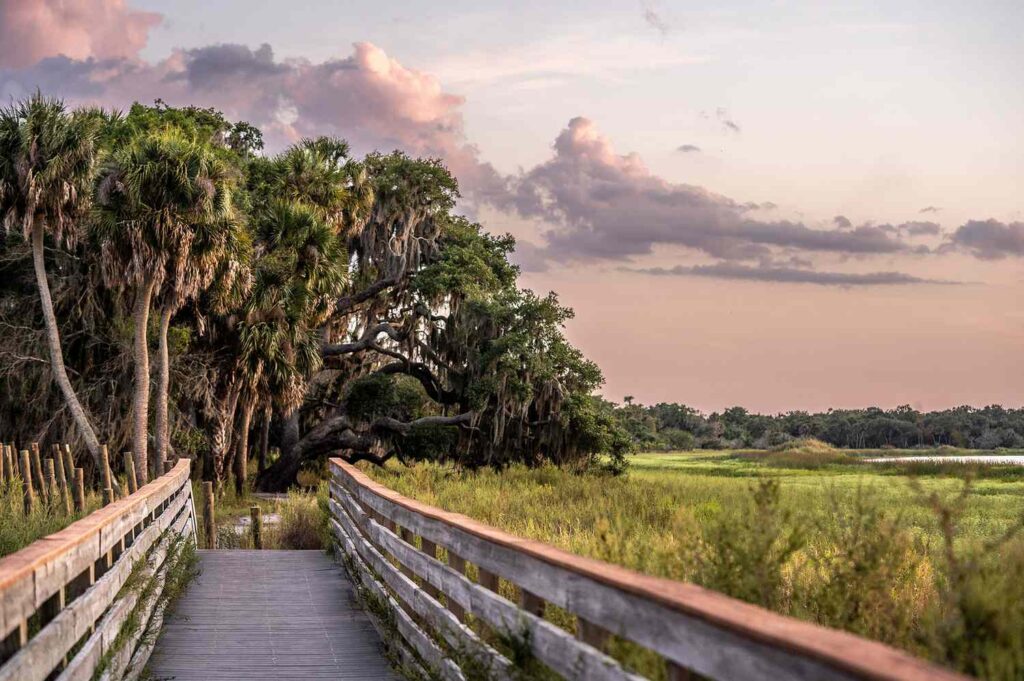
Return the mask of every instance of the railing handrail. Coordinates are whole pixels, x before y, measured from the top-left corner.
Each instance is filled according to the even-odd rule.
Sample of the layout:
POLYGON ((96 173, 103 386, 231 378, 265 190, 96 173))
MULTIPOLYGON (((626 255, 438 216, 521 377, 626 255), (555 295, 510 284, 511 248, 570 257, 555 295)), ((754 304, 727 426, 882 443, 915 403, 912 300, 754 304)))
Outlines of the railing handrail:
POLYGON ((151 648, 138 645, 145 630, 151 626, 172 560, 177 564, 180 538, 194 536, 195 515, 192 501, 189 460, 183 459, 167 472, 125 498, 112 503, 0 560, 0 681, 40 681, 57 675, 58 681, 83 681, 103 672, 103 678, 117 678, 129 668, 141 671, 151 648), (124 589, 133 574, 139 574, 139 588, 124 589), (143 627, 125 630, 134 615, 143 627))
MULTIPOLYGON (((816 661, 852 677, 893 681, 960 680, 967 678, 953 671, 938 666, 882 643, 780 614, 692 584, 649 575, 591 558, 580 556, 539 541, 518 537, 461 514, 443 510, 406 497, 372 479, 353 465, 336 458, 330 462, 358 487, 411 513, 440 523, 489 543, 524 555, 576 576, 707 623, 717 629, 740 638, 766 645, 783 652, 816 661)), ((500 574, 514 583, 514 574, 500 574)), ((495 564, 486 568, 495 572, 495 564)))
POLYGON ((17 551, 0 558, 0 597, 5 589, 34 573, 38 569, 66 554, 90 539, 98 538, 103 530, 136 510, 145 503, 158 497, 162 500, 179 488, 183 478, 188 478, 190 469, 190 460, 184 459, 178 461, 170 471, 141 487, 134 493, 97 510, 53 533, 37 540, 17 551))

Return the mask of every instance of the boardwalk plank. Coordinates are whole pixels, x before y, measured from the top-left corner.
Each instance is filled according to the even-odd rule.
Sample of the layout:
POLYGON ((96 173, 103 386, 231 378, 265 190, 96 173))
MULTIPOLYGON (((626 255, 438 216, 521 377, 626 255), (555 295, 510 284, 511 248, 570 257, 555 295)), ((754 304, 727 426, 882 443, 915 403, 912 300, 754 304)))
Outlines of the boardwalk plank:
POLYGON ((379 637, 355 599, 354 588, 344 572, 320 551, 199 551, 202 574, 193 583, 166 620, 150 662, 151 678, 159 680, 201 681, 280 679, 397 680, 401 678, 388 666, 379 637))

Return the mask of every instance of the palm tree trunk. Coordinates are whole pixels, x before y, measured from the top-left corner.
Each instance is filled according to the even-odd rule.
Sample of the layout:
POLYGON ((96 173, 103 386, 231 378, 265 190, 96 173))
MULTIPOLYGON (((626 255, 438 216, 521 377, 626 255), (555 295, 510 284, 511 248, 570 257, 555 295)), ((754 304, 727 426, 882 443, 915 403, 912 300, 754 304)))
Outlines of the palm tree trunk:
POLYGON ((31 234, 34 269, 43 313, 52 374, 60 389, 74 421, 91 455, 98 466, 100 461, 100 445, 96 434, 80 402, 68 377, 64 363, 60 337, 45 269, 44 250, 44 226, 42 222, 35 222, 32 227, 31 234))
POLYGON ((248 438, 254 404, 252 399, 247 399, 243 405, 241 414, 235 458, 235 478, 236 492, 240 497, 244 494, 248 468, 248 438))
POLYGON ((230 453, 231 437, 231 425, 233 424, 240 390, 236 382, 231 384, 216 416, 216 421, 211 446, 213 457, 213 469, 214 480, 219 486, 225 473, 225 464, 230 453))
POLYGON ((148 442, 148 428, 150 385, 150 374, 147 333, 151 299, 154 286, 154 277, 148 276, 137 293, 132 313, 134 325, 134 353, 135 375, 133 403, 133 435, 132 448, 136 471, 140 478, 140 484, 144 484, 149 479, 148 442))
POLYGON ((266 467, 269 444, 269 437, 272 418, 272 409, 269 405, 264 408, 261 423, 260 436, 258 444, 258 475, 262 475, 266 467))
POLYGON ((173 315, 172 308, 168 305, 161 310, 158 353, 158 365, 155 416, 155 450, 154 461, 159 462, 168 456, 169 446, 169 419, 168 415, 169 393, 169 356, 167 336, 171 319, 173 315))

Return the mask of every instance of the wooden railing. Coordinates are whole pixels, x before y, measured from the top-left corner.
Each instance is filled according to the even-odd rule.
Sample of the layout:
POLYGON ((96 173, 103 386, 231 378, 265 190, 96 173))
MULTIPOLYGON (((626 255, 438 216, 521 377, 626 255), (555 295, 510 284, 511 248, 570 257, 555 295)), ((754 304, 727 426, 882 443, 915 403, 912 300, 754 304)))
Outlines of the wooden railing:
POLYGON ((162 614, 159 604, 168 567, 168 556, 183 541, 195 541, 195 516, 188 460, 181 460, 168 472, 133 493, 0 560, 0 681, 71 680, 137 678, 152 650, 152 641, 142 638, 145 631, 158 629, 162 614))
POLYGON ((780 615, 691 584, 653 577, 507 534, 464 516, 421 504, 372 481, 356 468, 340 460, 331 459, 331 525, 346 565, 371 607, 383 636, 392 641, 402 664, 446 679, 485 678, 518 678, 514 654, 503 654, 485 641, 517 641, 520 652, 526 646, 531 657, 563 678, 593 681, 635 681, 642 678, 605 653, 611 636, 627 640, 662 657, 669 681, 691 678, 691 671, 708 678, 734 681, 774 679, 944 681, 967 678, 877 642, 780 615), (549 603, 575 619, 575 631, 558 626, 542 616, 549 603), (483 624, 498 636, 480 637, 483 624))

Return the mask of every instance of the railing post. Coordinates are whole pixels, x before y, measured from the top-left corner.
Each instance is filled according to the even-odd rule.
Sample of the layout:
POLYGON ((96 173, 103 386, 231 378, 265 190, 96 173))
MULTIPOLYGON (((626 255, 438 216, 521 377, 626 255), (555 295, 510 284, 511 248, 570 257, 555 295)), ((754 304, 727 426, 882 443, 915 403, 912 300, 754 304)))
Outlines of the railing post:
POLYGON ((261 510, 258 505, 253 505, 250 509, 253 545, 255 549, 263 549, 262 534, 262 521, 261 510))
MULTIPOLYGON (((436 559, 438 551, 435 543, 423 537, 421 538, 422 546, 421 548, 422 552, 432 558, 436 559)), ((435 599, 439 599, 440 593, 429 581, 424 580, 423 584, 424 588, 428 595, 435 599)))
POLYGON ((519 604, 522 609, 539 617, 543 616, 545 608, 545 601, 540 597, 525 589, 520 588, 520 595, 519 604))
POLYGON ((213 486, 213 482, 203 482, 202 486, 203 492, 204 524, 204 533, 206 541, 206 549, 215 549, 217 544, 216 539, 215 507, 215 502, 213 486))
MULTIPOLYGON (((415 535, 411 531, 404 527, 401 527, 399 531, 400 537, 406 542, 412 546, 414 546, 415 535)), ((404 574, 409 578, 414 580, 416 576, 414 572, 403 563, 400 562, 400 568, 403 574, 404 574)))
POLYGON ((16 629, 9 634, 6 638, 0 640, 0 660, 7 660, 12 657, 22 648, 27 645, 28 639, 28 625, 26 620, 22 619, 16 629))
POLYGON ((499 579, 497 575, 483 568, 478 566, 478 583, 488 589, 496 593, 499 593, 499 579))
MULTIPOLYGON (((455 553, 449 548, 447 552, 447 562, 450 567, 461 574, 465 574, 466 564, 465 559, 455 553)), ((446 596, 448 609, 458 618, 460 622, 465 622, 466 618, 466 614, 465 609, 451 598, 446 596)))
POLYGON ((34 495, 31 478, 30 467, 30 453, 26 450, 21 450, 21 470, 28 472, 22 476, 22 482, 24 498, 24 510, 26 515, 32 514, 34 506, 34 495))
POLYGON ((603 628, 581 617, 577 616, 577 626, 576 635, 577 639, 599 650, 604 651, 610 636, 610 632, 603 628))

